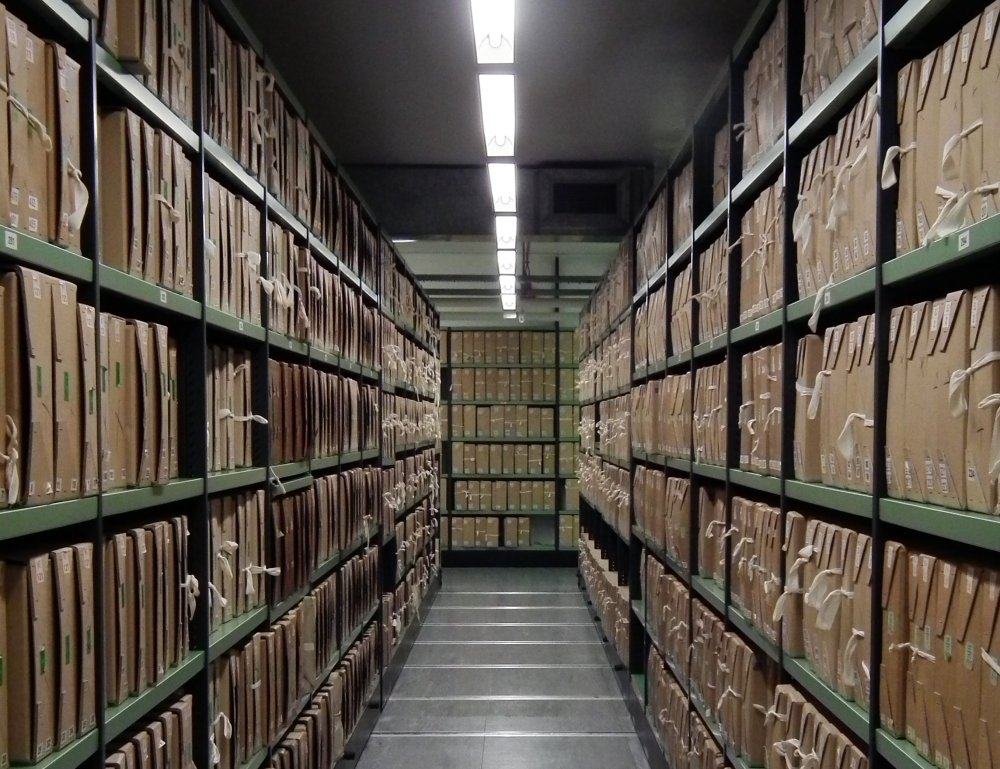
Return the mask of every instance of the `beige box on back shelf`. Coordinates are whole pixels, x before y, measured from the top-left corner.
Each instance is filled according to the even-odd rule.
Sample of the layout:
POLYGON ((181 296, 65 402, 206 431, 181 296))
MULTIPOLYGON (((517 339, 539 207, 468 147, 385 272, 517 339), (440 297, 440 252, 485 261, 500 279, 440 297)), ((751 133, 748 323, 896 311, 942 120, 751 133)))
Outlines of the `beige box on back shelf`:
POLYGON ((492 364, 496 363, 496 332, 490 331, 485 331, 483 335, 484 339, 484 347, 483 362, 486 364, 492 364))
POLYGON ((503 543, 505 547, 513 548, 518 546, 518 519, 515 517, 506 517, 503 519, 504 539, 503 543))
POLYGON ((530 518, 526 517, 521 517, 517 519, 518 523, 518 532, 517 543, 518 547, 529 547, 531 544, 531 527, 530 518))

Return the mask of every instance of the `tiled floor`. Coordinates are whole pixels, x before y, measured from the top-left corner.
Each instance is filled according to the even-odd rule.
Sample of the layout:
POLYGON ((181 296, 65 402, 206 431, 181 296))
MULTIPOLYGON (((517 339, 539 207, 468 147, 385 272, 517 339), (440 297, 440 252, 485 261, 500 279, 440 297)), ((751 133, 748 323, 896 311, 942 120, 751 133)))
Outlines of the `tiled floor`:
POLYGON ((447 569, 444 583, 393 692, 359 761, 358 769, 520 769, 649 769, 642 749, 576 582, 574 569, 447 569))

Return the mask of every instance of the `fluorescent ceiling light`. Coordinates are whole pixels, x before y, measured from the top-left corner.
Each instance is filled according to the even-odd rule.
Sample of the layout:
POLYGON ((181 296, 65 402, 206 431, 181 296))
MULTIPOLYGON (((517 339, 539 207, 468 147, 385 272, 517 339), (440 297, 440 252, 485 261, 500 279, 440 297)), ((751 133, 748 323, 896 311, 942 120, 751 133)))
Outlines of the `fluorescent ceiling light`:
POLYGON ((510 295, 516 293, 516 279, 514 275, 500 275, 499 280, 501 293, 505 295, 510 295))
POLYGON ((510 215, 496 216, 497 248, 503 250, 514 249, 516 244, 517 230, 517 217, 510 215))
POLYGON ((517 313, 514 311, 503 311, 503 318, 509 320, 515 320, 517 317, 517 313))
POLYGON ((394 239, 393 242, 395 244, 409 244, 417 241, 414 239, 401 238, 399 239, 394 239))
POLYGON ((471 0, 477 59, 478 64, 510 64, 514 62, 515 0, 471 0))
POLYGON ((516 310, 516 301, 517 299, 516 294, 502 294, 501 296, 502 306, 503 310, 510 311, 516 310))
POLYGON ((509 157, 514 155, 515 115, 514 76, 510 74, 481 74, 479 78, 482 116, 486 153, 490 157, 509 157))
POLYGON ((516 251, 498 251, 497 255, 498 263, 498 272, 502 275, 512 275, 515 273, 516 261, 516 251))
POLYGON ((516 213, 516 187, 515 166, 511 163, 489 163, 488 170, 495 213, 516 213))

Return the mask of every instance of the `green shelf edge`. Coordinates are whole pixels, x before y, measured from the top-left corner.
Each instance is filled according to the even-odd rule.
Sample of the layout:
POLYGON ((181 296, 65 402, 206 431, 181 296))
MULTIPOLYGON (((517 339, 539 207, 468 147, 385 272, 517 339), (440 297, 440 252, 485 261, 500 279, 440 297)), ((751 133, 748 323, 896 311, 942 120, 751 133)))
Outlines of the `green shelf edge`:
MULTIPOLYGON (((730 335, 730 339, 733 345, 751 340, 760 335, 768 333, 781 327, 783 310, 779 308, 754 319, 749 320, 733 329, 730 335)), ((810 313, 812 308, 810 304, 810 313)))
POLYGON ((634 600, 630 601, 632 611, 640 621, 641 624, 645 629, 646 625, 645 602, 641 600, 634 600))
POLYGON ((102 292, 107 291, 128 300, 141 303, 151 308, 168 311, 176 315, 198 321, 202 316, 202 303, 171 290, 151 283, 106 265, 99 265, 99 276, 102 292))
POLYGON ((879 509, 880 521, 933 535, 950 541, 983 548, 996 552, 1000 547, 1000 517, 967 511, 950 509, 932 505, 885 498, 881 498, 879 509))
POLYGON ((153 123, 166 128, 178 142, 185 146, 190 152, 197 152, 199 146, 198 135, 137 77, 126 71, 120 62, 102 46, 98 46, 96 60, 97 80, 113 91, 126 95, 126 100, 131 102, 130 107, 133 111, 144 112, 154 117, 153 123))
POLYGON ((309 462, 310 471, 322 471, 332 469, 338 467, 342 461, 342 455, 333 455, 326 457, 311 459, 309 462))
POLYGON ((271 604, 268 608, 268 612, 269 624, 273 624, 280 619, 301 602, 309 593, 312 589, 312 584, 307 584, 294 592, 287 598, 278 604, 271 604))
MULTIPOLYGON (((368 541, 363 534, 346 546, 338 555, 337 565, 345 562, 354 556, 368 541)), ((372 532, 373 536, 378 532, 372 532)), ((318 580, 313 579, 314 583, 318 580)))
POLYGON ((723 333, 711 339, 693 346, 693 356, 696 360, 716 353, 726 351, 728 332, 723 333))
POLYGON ((339 647, 339 657, 342 659, 361 636, 375 617, 381 606, 381 601, 367 612, 361 623, 354 628, 348 636, 347 640, 339 647))
POLYGON ((1000 243, 1000 215, 993 215, 929 245, 898 256, 886 262, 883 268, 884 281, 886 285, 896 285, 927 276, 941 270, 952 269, 967 260, 977 257, 987 251, 997 248, 1000 243))
POLYGON ((98 512, 98 496, 84 498, 46 504, 0 509, 0 541, 42 532, 86 522, 96 521, 98 512))
POLYGON ((606 463, 626 471, 630 470, 630 461, 617 458, 607 457, 595 451, 594 456, 606 463))
POLYGON ((337 354, 325 351, 314 346, 310 346, 309 352, 311 361, 333 368, 337 368, 341 366, 341 358, 337 354))
POLYGON ((663 548, 649 536, 650 535, 637 525, 633 524, 632 529, 633 534, 641 541, 646 550, 650 553, 673 573, 673 575, 685 585, 689 585, 690 579, 688 572, 681 564, 669 556, 663 548))
POLYGON ((193 679, 205 665, 205 653, 201 651, 194 651, 179 665, 170 670, 161 681, 154 686, 118 705, 109 707, 105 712, 105 737, 110 742, 128 730, 153 709, 160 705, 179 689, 193 679))
POLYGON ((205 311, 206 322, 210 329, 225 331, 251 341, 258 342, 264 342, 267 336, 267 330, 263 327, 215 308, 206 306, 205 311))
POLYGON ((715 610, 720 617, 725 616, 725 602, 724 593, 716 586, 712 580, 699 576, 694 576, 690 579, 690 583, 692 592, 697 593, 699 598, 715 610))
POLYGON ((66 33, 74 36, 80 41, 86 42, 88 38, 89 27, 88 22, 77 10, 61 0, 43 0, 39 4, 49 23, 61 26, 66 33))
POLYGON ((358 363, 344 357, 339 357, 339 364, 341 369, 350 373, 357 375, 361 375, 361 365, 358 363))
POLYGON ((153 486, 107 492, 102 499, 102 514, 106 517, 115 516, 162 505, 170 504, 195 498, 202 495, 205 489, 205 478, 179 479, 162 486, 153 486))
POLYGON ((830 487, 818 484, 786 479, 785 484, 785 493, 790 499, 818 506, 863 518, 871 519, 873 501, 872 496, 864 493, 830 487))
POLYGON ((674 457, 665 457, 664 462, 665 466, 671 469, 682 472, 691 472, 692 466, 692 462, 688 459, 682 459, 674 457))
MULTIPOLYGON (((875 286, 875 268, 870 268, 859 274, 854 275, 834 285, 829 291, 827 298, 820 311, 820 321, 822 321, 824 310, 831 309, 867 296, 873 298, 875 286)), ((790 323, 795 322, 809 318, 813 311, 815 300, 815 294, 794 302, 787 307, 787 316, 790 323)))
POLYGON ((260 769, 269 757, 269 752, 267 748, 264 748, 259 751, 246 762, 239 767, 239 769, 260 769))
POLYGON ((728 211, 728 200, 724 198, 701 222, 694 230, 694 234, 695 244, 702 245, 709 235, 714 234, 715 229, 722 226, 728 211))
POLYGON ((730 481, 740 486, 775 495, 779 495, 781 487, 781 478, 777 476, 766 476, 751 472, 734 469, 730 469, 729 474, 730 481))
POLYGON ((693 474, 701 477, 723 482, 726 480, 727 468, 723 466, 699 462, 695 462, 691 465, 693 474))
POLYGON ((676 369, 678 367, 691 364, 690 355, 686 354, 682 354, 678 355, 673 355, 668 357, 665 364, 666 370, 676 369))
POLYGON ((869 720, 868 714, 853 703, 849 703, 819 678, 805 659, 784 657, 784 668, 809 695, 825 707, 859 739, 866 742, 868 738, 869 720))
POLYGON ((630 681, 633 691, 640 703, 645 704, 645 695, 646 675, 641 673, 630 674, 630 681))
POLYGON ((432 490, 427 490, 413 500, 409 502, 402 508, 395 513, 394 518, 395 522, 398 522, 414 510, 432 494, 432 490))
POLYGON ((778 646, 766 638, 760 630, 734 605, 729 605, 728 610, 728 618, 743 634, 751 640, 756 647, 762 651, 775 662, 780 662, 781 653, 778 646))
POLYGON ((210 473, 207 477, 206 483, 207 493, 212 494, 239 489, 266 482, 267 476, 267 469, 262 467, 254 467, 216 473, 210 473))
POLYGON ((696 712, 697 716, 701 719, 709 732, 720 747, 724 747, 724 742, 720 725, 710 713, 708 709, 700 699, 692 694, 689 699, 696 712))
POLYGON ((731 197, 731 205, 737 206, 750 201, 765 184, 765 181, 783 167, 784 157, 784 138, 782 134, 771 148, 764 151, 757 162, 742 174, 740 181, 732 188, 731 197))
POLYGON ((693 235, 690 236, 667 257, 666 263, 668 270, 685 262, 691 256, 691 252, 693 245, 693 235))
POLYGON ((287 481, 281 481, 280 486, 276 489, 272 489, 272 496, 282 496, 304 490, 312 487, 315 479, 312 475, 307 474, 287 481))
POLYGON ((49 243, 19 230, 0 225, 0 255, 25 266, 77 282, 92 283, 94 278, 94 264, 92 260, 49 243))
POLYGON ((336 651, 330 663, 318 675, 311 688, 310 692, 299 700, 294 707, 294 711, 286 723, 281 724, 277 735, 263 752, 267 754, 273 753, 287 737, 289 733, 295 726, 301 716, 312 702, 318 691, 325 683, 328 678, 339 665, 343 655, 336 651))
POLYGON ((882 729, 878 729, 876 733, 876 748, 878 755, 885 759, 886 763, 896 769, 935 769, 934 765, 919 755, 915 747, 906 740, 894 738, 882 729))
POLYGON ((227 652, 234 648, 245 639, 259 626, 265 623, 268 618, 268 606, 262 606, 222 624, 211 633, 207 659, 209 663, 214 661, 227 652))
POLYGON ((37 763, 23 769, 75 769, 83 764, 97 752, 99 745, 98 731, 96 727, 91 731, 75 740, 64 748, 56 750, 48 756, 37 763))
POLYGON ((727 745, 725 751, 727 760, 732 764, 734 769, 751 769, 750 765, 733 751, 732 747, 727 745))
MULTIPOLYGON (((268 195, 268 213, 274 214, 275 218, 279 219, 284 225, 301 239, 305 239, 307 234, 307 229, 304 223, 298 219, 297 215, 280 200, 273 195, 268 195)), ((289 93, 286 88, 285 93, 289 93)))
MULTIPOLYGON (((206 158, 214 171, 218 172, 227 177, 230 182, 240 188, 241 195, 258 205, 262 202, 264 189, 260 181, 254 177, 211 135, 206 132, 201 136, 205 152, 206 158)), ((209 173, 215 179, 216 173, 209 173)))
POLYGON ((303 357, 309 357, 310 349, 308 342, 295 339, 275 331, 268 330, 267 335, 267 341, 270 347, 276 350, 281 350, 287 352, 303 357))
POLYGON ((327 578, 343 561, 343 557, 341 553, 337 552, 327 560, 320 563, 310 577, 310 584, 316 586, 327 578))
POLYGON ((789 144, 806 147, 815 142, 814 138, 830 125, 832 116, 836 115, 847 105, 857 100, 862 90, 875 83, 879 56, 879 41, 876 37, 860 52, 809 107, 804 110, 801 116, 789 129, 789 144))
POLYGON ((885 25, 886 46, 895 47, 903 46, 934 20, 939 13, 947 7, 949 0, 908 0, 885 25))
POLYGON ((271 465, 269 469, 270 475, 273 478, 283 479, 305 474, 310 473, 310 462, 306 460, 304 461, 290 462, 277 465, 271 465))

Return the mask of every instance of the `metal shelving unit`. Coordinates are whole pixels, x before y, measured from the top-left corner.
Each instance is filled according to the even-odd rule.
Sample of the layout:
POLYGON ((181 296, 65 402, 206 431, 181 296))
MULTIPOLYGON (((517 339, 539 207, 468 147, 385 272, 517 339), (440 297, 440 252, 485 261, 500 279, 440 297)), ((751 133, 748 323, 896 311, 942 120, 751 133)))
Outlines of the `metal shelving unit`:
MULTIPOLYGON (((388 317, 417 345, 437 357, 437 341, 414 331, 415 318, 383 310, 382 272, 377 253, 370 279, 361 278, 206 131, 205 95, 209 64, 206 60, 206 19, 210 12, 266 62, 265 51, 228 0, 190 0, 193 13, 194 120, 189 126, 103 47, 98 38, 98 25, 64 0, 13 0, 8 11, 27 20, 34 33, 66 44, 70 56, 81 65, 82 176, 91 194, 79 255, 0 224, 0 267, 23 265, 78 284, 80 300, 102 311, 166 323, 178 335, 180 362, 180 477, 160 486, 115 490, 80 499, 0 510, 0 539, 7 548, 43 552, 60 545, 89 540, 95 547, 95 619, 97 727, 35 765, 32 769, 71 769, 103 765, 111 747, 184 692, 194 693, 194 764, 211 767, 211 665, 292 608, 317 584, 339 574, 341 566, 368 544, 381 545, 381 527, 318 566, 308 582, 279 604, 260 606, 212 630, 207 587, 211 575, 209 496, 264 488, 267 500, 312 486, 315 476, 361 465, 380 469, 381 443, 361 451, 274 466, 271 461, 269 427, 254 425, 252 466, 212 474, 204 453, 206 345, 225 344, 249 351, 254 374, 253 412, 268 414, 268 361, 273 355, 363 381, 403 397, 428 399, 407 384, 389 385, 378 366, 382 350, 371 349, 373 365, 362 364, 268 329, 266 298, 262 298, 263 316, 259 325, 207 305, 203 262, 194 258, 194 295, 189 297, 100 263, 102 236, 97 132, 99 108, 123 105, 178 142, 192 167, 191 217, 195 255, 203 253, 206 235, 203 180, 210 176, 258 207, 263 236, 268 219, 279 222, 383 317, 388 317), (104 681, 103 544, 110 532, 183 512, 189 517, 189 568, 203 588, 190 627, 190 653, 154 685, 118 705, 108 707, 104 681)), ((380 601, 359 626, 340 640, 337 656, 315 683, 314 693, 356 640, 373 623, 382 629, 380 601)), ((384 701, 380 683, 392 660, 380 658, 380 667, 372 696, 376 712, 384 701)), ((244 769, 266 766, 279 739, 245 763, 244 769)), ((431 303, 397 254, 391 255, 429 308, 431 303)), ((429 607, 440 576, 436 566, 422 613, 429 607)), ((434 446, 429 442, 401 447, 399 457, 434 446)), ((341 186, 360 200, 367 223, 375 221, 345 177, 341 186)), ((395 568, 396 546, 384 547, 383 560, 395 568)), ((422 555, 434 554, 440 543, 435 532, 422 555)), ((428 497, 429 491, 399 513, 400 519, 428 497)), ((266 277, 270 256, 264 252, 260 269, 266 277)), ((379 586, 380 595, 396 586, 385 580, 379 586)), ((326 150, 327 160, 336 168, 332 153, 326 150)), ((439 318, 431 307, 435 328, 439 318)), ((378 230, 379 243, 388 242, 378 230)))
MULTIPOLYGON (((785 513, 794 509, 873 535, 873 594, 880 594, 885 542, 890 539, 932 548, 937 554, 982 563, 1000 553, 1000 517, 885 497, 885 458, 879 449, 885 436, 887 366, 876 367, 874 402, 876 406, 874 492, 865 493, 795 480, 791 447, 794 425, 787 408, 782 427, 782 474, 766 476, 739 470, 738 414, 741 356, 768 343, 784 342, 784 405, 793 403, 795 348, 817 299, 797 294, 792 222, 803 158, 872 85, 879 87, 879 153, 898 142, 896 122, 896 76, 901 63, 925 54, 978 9, 973 3, 956 14, 946 0, 880 0, 883 29, 808 108, 803 110, 799 93, 804 18, 801 3, 786 3, 786 117, 783 136, 744 173, 738 139, 731 144, 728 195, 721 204, 711 201, 711 138, 716 130, 743 122, 743 68, 780 5, 776 0, 762 0, 732 54, 720 92, 711 95, 695 119, 691 137, 655 188, 649 206, 666 188, 671 212, 674 204, 671 182, 689 161, 694 169, 694 191, 689 204, 694 212, 694 243, 667 244, 661 262, 647 281, 636 283, 636 242, 649 208, 642 212, 625 238, 632 242, 631 313, 635 314, 653 290, 666 283, 669 303, 678 269, 693 259, 696 296, 701 251, 727 227, 730 250, 728 331, 712 339, 693 339, 693 350, 668 350, 667 362, 633 369, 632 384, 640 385, 668 374, 693 372, 727 358, 727 462, 721 466, 703 465, 694 458, 672 458, 633 448, 631 466, 656 468, 691 480, 691 563, 697 563, 697 488, 711 488, 727 499, 725 527, 732 523, 729 500, 738 495, 768 502, 785 513), (742 218, 762 189, 779 179, 784 182, 783 277, 785 306, 747 322, 739 323, 740 238, 742 218)), ((639 554, 644 551, 690 588, 691 597, 708 606, 759 655, 776 662, 782 683, 792 683, 868 752, 869 765, 908 769, 932 769, 909 743, 889 737, 870 714, 826 685, 805 659, 796 659, 766 637, 734 603, 729 584, 688 573, 633 523, 628 539, 617 533, 599 508, 587 504, 586 534, 630 590, 631 677, 643 676, 652 641, 647 629, 645 597, 639 588, 639 554)), ((895 191, 877 191, 876 266, 834 285, 823 298, 821 320, 875 312, 878 335, 877 359, 886 360, 889 307, 933 297, 935 280, 958 288, 968 270, 968 281, 989 282, 989 262, 1000 250, 1000 216, 991 216, 927 246, 897 257, 895 246, 895 191)), ((881 605, 875 605, 872 618, 871 713, 879 713, 881 646, 881 605)), ((692 692, 690 706, 714 733, 732 766, 745 765, 726 743, 718 724, 692 692)), ((623 310, 606 328, 591 331, 598 345, 628 313, 623 310)), ((692 328, 698 329, 699 304, 692 304, 692 328)), ((726 542, 727 572, 734 543, 726 542)), ((669 324, 651 331, 669 337, 669 324)), ((647 704, 636 690, 640 708, 647 704)))
MULTIPOLYGON (((492 563, 526 565, 575 564, 575 543, 559 542, 559 520, 561 515, 580 515, 578 510, 566 508, 566 481, 575 478, 575 472, 563 473, 560 469, 560 453, 564 444, 579 444, 579 436, 561 436, 559 413, 561 407, 581 405, 574 394, 572 399, 562 399, 559 378, 578 366, 563 362, 561 333, 559 328, 525 329, 517 326, 517 330, 555 334, 555 361, 547 363, 468 362, 448 361, 442 363, 443 372, 441 405, 449 410, 448 433, 445 437, 442 454, 449 504, 442 517, 443 525, 450 525, 451 518, 501 518, 501 541, 503 518, 531 518, 533 541, 536 534, 535 525, 545 528, 544 543, 534 541, 529 546, 505 547, 502 540, 499 547, 474 547, 456 546, 451 536, 444 554, 446 563, 477 565, 492 563), (452 382, 461 370, 529 370, 536 369, 557 371, 556 397, 547 399, 452 398, 452 382), (454 471, 451 448, 455 443, 497 445, 554 446, 556 454, 552 473, 463 473, 454 471), (555 505, 545 510, 522 510, 509 506, 503 510, 456 510, 454 499, 454 483, 462 481, 539 481, 555 483, 555 505), (549 410, 552 414, 552 434, 547 436, 494 436, 484 437, 460 435, 455 430, 451 412, 466 407, 516 406, 549 410), (550 544, 547 532, 550 524, 552 531, 550 544)), ((453 330, 449 332, 449 351, 454 336, 463 332, 453 330)))

